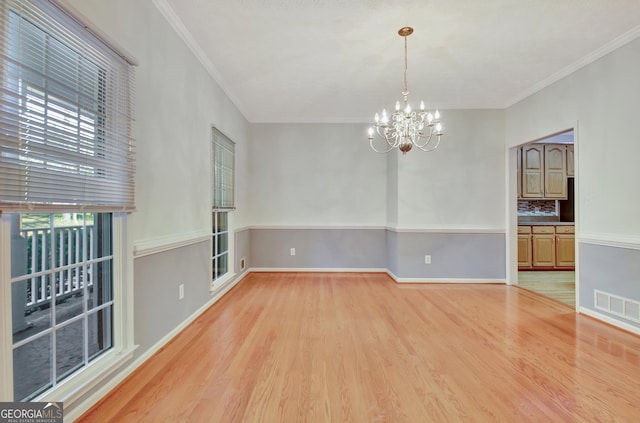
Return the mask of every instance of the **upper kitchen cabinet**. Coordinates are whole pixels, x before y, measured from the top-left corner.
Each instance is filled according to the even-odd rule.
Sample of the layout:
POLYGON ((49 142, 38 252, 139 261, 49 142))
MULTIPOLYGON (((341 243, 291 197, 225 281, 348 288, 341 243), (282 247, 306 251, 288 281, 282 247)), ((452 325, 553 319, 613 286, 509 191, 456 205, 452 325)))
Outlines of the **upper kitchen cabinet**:
POLYGON ((521 182, 519 198, 526 199, 553 199, 555 200, 567 198, 567 146, 562 144, 531 144, 521 147, 521 152, 519 156, 518 165, 521 161, 521 167, 518 171, 521 182))
POLYGON ((567 170, 566 145, 550 144, 546 144, 544 148, 544 197, 551 199, 567 199, 567 170))
POLYGON ((566 146, 567 151, 566 155, 567 167, 567 176, 569 177, 573 177, 575 176, 574 167, 574 145, 571 144, 566 146))
POLYGON ((522 147, 522 198, 544 198, 544 146, 539 144, 535 144, 533 145, 526 145, 522 147))

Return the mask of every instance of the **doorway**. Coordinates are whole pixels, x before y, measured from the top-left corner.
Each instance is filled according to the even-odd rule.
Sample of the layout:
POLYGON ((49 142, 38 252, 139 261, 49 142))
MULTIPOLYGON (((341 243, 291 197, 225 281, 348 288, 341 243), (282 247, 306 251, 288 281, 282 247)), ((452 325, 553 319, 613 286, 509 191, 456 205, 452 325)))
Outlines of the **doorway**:
POLYGON ((577 203, 575 193, 575 131, 570 129, 516 147, 517 196, 515 202, 517 266, 517 284, 521 287, 530 290, 568 305, 576 310, 576 255, 575 228, 577 203))

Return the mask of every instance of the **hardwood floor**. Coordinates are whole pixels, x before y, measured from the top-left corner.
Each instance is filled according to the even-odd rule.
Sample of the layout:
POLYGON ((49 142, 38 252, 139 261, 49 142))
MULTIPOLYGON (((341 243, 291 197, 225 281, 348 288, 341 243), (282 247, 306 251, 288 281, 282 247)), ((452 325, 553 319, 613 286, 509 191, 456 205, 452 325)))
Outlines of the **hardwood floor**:
POLYGON ((572 311, 566 306, 519 287, 500 285, 412 284, 399 286, 384 274, 285 273, 255 273, 248 276, 78 421, 89 422, 507 422, 640 422, 640 338, 572 311))
POLYGON ((522 287, 564 303, 575 309, 575 271, 518 271, 518 286, 522 287))

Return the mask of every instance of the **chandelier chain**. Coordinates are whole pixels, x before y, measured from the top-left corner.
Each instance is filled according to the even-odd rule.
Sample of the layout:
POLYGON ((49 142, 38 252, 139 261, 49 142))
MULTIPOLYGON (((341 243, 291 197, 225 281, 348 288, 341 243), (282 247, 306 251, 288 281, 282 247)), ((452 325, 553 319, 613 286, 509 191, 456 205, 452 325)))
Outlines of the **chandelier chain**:
POLYGON ((407 71, 408 66, 407 41, 407 37, 405 34, 404 39, 404 89, 403 94, 405 98, 405 102, 406 101, 408 93, 407 71))

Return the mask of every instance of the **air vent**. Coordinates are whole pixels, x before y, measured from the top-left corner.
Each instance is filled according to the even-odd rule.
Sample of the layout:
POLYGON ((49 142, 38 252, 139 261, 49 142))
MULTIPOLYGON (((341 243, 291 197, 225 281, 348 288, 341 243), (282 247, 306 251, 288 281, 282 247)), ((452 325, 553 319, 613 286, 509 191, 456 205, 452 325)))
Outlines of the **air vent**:
POLYGON ((636 322, 640 322, 640 302, 600 291, 596 290, 594 292, 594 300, 595 308, 624 318, 636 322))

